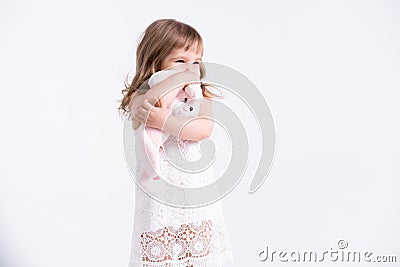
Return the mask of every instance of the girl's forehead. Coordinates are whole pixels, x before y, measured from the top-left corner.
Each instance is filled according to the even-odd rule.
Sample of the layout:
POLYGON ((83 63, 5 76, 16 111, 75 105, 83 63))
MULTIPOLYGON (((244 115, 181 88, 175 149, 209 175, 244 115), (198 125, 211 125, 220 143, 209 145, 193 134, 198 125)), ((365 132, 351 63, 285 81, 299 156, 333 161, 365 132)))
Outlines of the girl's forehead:
POLYGON ((200 48, 196 45, 198 44, 195 44, 190 47, 190 48, 186 50, 185 47, 180 48, 176 48, 172 50, 170 54, 173 55, 196 55, 200 57, 201 57, 202 52, 200 48))

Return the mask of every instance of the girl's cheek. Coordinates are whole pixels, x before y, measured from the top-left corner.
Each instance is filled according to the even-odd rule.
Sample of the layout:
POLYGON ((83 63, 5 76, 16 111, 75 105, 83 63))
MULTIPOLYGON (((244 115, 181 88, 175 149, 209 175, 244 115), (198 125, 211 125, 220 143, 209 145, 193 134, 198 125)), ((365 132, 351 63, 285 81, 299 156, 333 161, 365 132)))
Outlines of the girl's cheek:
POLYGON ((179 64, 173 63, 166 63, 164 67, 164 69, 174 67, 179 64))

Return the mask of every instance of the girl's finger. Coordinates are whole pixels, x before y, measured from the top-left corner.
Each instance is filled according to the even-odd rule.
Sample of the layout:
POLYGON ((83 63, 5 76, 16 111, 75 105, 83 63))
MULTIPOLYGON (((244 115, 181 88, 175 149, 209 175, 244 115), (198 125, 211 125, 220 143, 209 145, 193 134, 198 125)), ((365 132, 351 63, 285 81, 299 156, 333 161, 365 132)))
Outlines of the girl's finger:
POLYGON ((136 114, 133 114, 132 116, 132 120, 139 122, 140 122, 136 114))
POLYGON ((136 115, 134 113, 133 120, 134 120, 138 122, 142 123, 142 119, 136 115))
POLYGON ((142 116, 144 118, 150 114, 151 110, 145 109, 147 108, 142 108, 139 112, 142 116))
POLYGON ((145 114, 149 112, 145 107, 142 107, 138 108, 137 112, 139 112, 143 114, 145 114))
POLYGON ((139 111, 138 111, 134 114, 138 119, 144 119, 145 118, 145 114, 147 114, 139 111))
POLYGON ((133 115, 133 119, 137 120, 141 119, 140 118, 137 112, 136 111, 133 115))
POLYGON ((147 109, 150 110, 154 108, 154 106, 149 103, 147 99, 146 98, 142 106, 142 107, 147 109))

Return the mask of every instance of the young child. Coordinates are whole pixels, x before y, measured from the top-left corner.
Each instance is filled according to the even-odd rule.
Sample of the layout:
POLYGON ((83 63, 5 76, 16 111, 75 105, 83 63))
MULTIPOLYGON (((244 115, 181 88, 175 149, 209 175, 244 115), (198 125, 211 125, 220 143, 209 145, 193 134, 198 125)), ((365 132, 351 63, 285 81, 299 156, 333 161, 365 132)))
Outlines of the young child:
MULTIPOLYGON (((203 44, 202 39, 198 32, 187 24, 171 19, 159 19, 150 24, 145 31, 138 45, 136 56, 136 73, 130 85, 122 91, 124 95, 119 108, 132 116, 132 126, 135 131, 135 138, 140 137, 137 130, 143 122, 147 126, 159 129, 170 135, 161 148, 165 151, 173 151, 172 155, 179 155, 177 148, 184 147, 190 148, 187 157, 191 159, 197 158, 196 151, 200 152, 199 142, 209 137, 213 129, 213 121, 202 117, 212 117, 212 97, 219 97, 208 91, 207 84, 201 83, 203 98, 199 111, 199 117, 191 122, 192 117, 170 116, 166 99, 174 99, 187 84, 199 81, 204 75, 204 70, 200 69, 200 76, 192 70, 193 66, 200 64, 203 54, 203 44), (147 81, 156 72, 171 68, 179 71, 150 88, 147 81)), ((205 267, 211 264, 220 266, 229 261, 233 261, 232 249, 226 228, 222 208, 222 203, 217 201, 209 205, 193 208, 183 208, 170 206, 151 197, 142 190, 136 182, 135 193, 135 206, 131 253, 128 267, 153 267, 168 266, 191 267, 205 267)), ((213 175, 205 176, 197 180, 192 178, 186 173, 179 170, 161 153, 160 167, 162 179, 166 179, 170 183, 186 187, 195 186, 201 186, 216 179, 213 175)), ((145 154, 136 149, 137 166, 136 175, 139 176, 143 171, 145 154)))

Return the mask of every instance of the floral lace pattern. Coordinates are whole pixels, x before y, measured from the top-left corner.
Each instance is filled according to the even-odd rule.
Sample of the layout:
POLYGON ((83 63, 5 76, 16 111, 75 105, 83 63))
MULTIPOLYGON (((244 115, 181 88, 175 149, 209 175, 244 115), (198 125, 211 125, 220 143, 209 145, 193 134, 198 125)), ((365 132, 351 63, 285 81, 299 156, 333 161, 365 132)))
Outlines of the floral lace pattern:
MULTIPOLYGON (((222 210, 222 203, 218 201, 206 206, 193 208, 180 208, 167 205, 151 197, 136 184, 135 197, 134 229, 133 234, 131 256, 129 267, 138 267, 146 266, 150 267, 173 266, 185 267, 193 265, 195 267, 205 266, 208 262, 220 265, 229 260, 233 260, 231 245, 227 233, 222 210)), ((181 139, 175 136, 171 135, 164 144, 162 150, 168 150, 167 154, 161 153, 160 167, 161 177, 171 183, 182 186, 201 186, 214 181, 215 177, 212 171, 205 175, 193 175, 179 170, 173 163, 183 166, 201 157, 200 143, 181 139)), ((136 171, 139 175, 144 166, 142 156, 137 152, 136 171)))
POLYGON ((197 258, 208 254, 210 248, 209 247, 211 236, 211 220, 198 223, 183 224, 179 228, 175 228, 172 226, 165 227, 156 231, 147 231, 142 233, 140 237, 141 238, 140 242, 143 256, 142 257, 144 261, 158 262, 161 261, 174 259, 181 260, 186 257, 193 257, 197 258))

